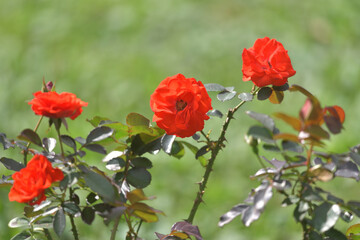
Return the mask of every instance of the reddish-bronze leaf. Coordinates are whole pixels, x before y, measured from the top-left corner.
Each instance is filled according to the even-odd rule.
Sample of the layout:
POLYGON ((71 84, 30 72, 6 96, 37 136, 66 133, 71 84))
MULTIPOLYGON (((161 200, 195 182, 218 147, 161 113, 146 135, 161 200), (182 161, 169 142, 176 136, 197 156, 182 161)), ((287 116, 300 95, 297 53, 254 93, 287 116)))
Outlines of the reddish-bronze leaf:
POLYGON ((295 130, 300 131, 301 129, 301 121, 297 118, 293 117, 283 113, 275 113, 274 116, 284 121, 293 127, 295 130))

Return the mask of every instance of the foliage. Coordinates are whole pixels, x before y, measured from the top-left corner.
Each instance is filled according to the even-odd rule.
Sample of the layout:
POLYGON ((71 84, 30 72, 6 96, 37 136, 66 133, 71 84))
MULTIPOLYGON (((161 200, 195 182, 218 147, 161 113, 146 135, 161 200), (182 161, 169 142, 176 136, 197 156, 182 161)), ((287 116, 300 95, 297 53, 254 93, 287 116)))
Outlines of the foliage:
MULTIPOLYGON (((247 199, 237 204, 220 217, 218 224, 221 228, 239 216, 246 228, 261 217, 267 204, 276 193, 284 197, 282 206, 294 206, 293 218, 303 227, 303 239, 355 239, 359 232, 357 225, 351 226, 345 235, 334 227, 339 218, 349 223, 355 215, 360 217, 360 201, 346 201, 332 193, 318 186, 318 182, 329 182, 336 178, 360 179, 359 173, 360 157, 359 146, 355 146, 345 153, 339 154, 330 153, 323 149, 324 141, 328 141, 333 134, 339 134, 342 130, 346 115, 340 106, 323 107, 318 99, 303 87, 286 83, 280 86, 268 69, 262 73, 262 77, 271 81, 265 86, 255 87, 249 93, 238 93, 234 87, 225 87, 215 83, 202 85, 209 92, 216 92, 218 101, 223 102, 235 99, 240 102, 223 114, 221 110, 215 109, 208 111, 207 116, 201 116, 201 121, 192 137, 196 142, 196 146, 183 139, 179 140, 175 135, 185 137, 181 134, 169 135, 166 127, 152 126, 149 119, 138 113, 128 113, 125 123, 98 116, 88 119, 93 128, 86 136, 73 136, 61 134, 62 129, 67 128, 65 117, 73 119, 71 114, 65 114, 72 105, 68 107, 59 98, 50 109, 60 106, 60 113, 50 114, 35 113, 41 116, 34 130, 25 128, 15 140, 7 137, 5 133, 0 134, 4 150, 15 149, 23 156, 23 164, 11 158, 1 157, 1 164, 16 175, 2 176, 1 186, 15 185, 11 179, 28 166, 28 155, 45 156, 55 167, 63 172, 64 176, 60 182, 55 181, 45 191, 47 199, 34 206, 32 199, 25 204, 23 216, 10 220, 9 227, 24 229, 11 239, 52 239, 53 232, 61 238, 68 223, 75 240, 80 238, 74 219, 80 217, 84 224, 92 225, 95 217, 100 217, 106 226, 112 225, 110 240, 115 239, 120 222, 127 226, 126 239, 140 239, 140 229, 143 224, 156 222, 165 213, 150 206, 149 200, 154 198, 146 196, 143 190, 153 182, 150 170, 154 164, 149 156, 163 152, 180 160, 184 155, 186 149, 190 150, 205 170, 188 217, 183 221, 175 222, 168 234, 154 233, 159 240, 172 239, 203 239, 199 227, 193 224, 197 211, 203 200, 208 181, 219 152, 225 149, 227 141, 226 135, 235 113, 246 103, 256 100, 263 101, 267 100, 276 105, 284 101, 285 92, 305 95, 305 103, 300 109, 298 117, 291 116, 285 113, 275 113, 274 116, 292 127, 295 133, 284 132, 277 127, 273 118, 264 114, 248 111, 246 114, 260 123, 249 128, 245 137, 261 167, 251 178, 260 182, 259 186, 251 190, 247 199), (226 117, 219 135, 216 139, 212 133, 203 131, 203 121, 211 117, 226 117), (54 127, 57 133, 57 138, 45 137, 38 133, 38 128, 44 117, 48 117, 50 127, 54 127), (88 162, 89 152, 95 152, 103 161, 98 165, 93 165, 88 162), (83 192, 87 192, 86 197, 81 197, 83 192), (107 170, 100 170, 103 165, 107 170), (263 149, 266 154, 260 155, 263 149)), ((192 97, 200 94, 190 85, 184 91, 183 96, 177 96, 177 91, 169 91, 169 96, 163 98, 160 94, 157 98, 167 104, 167 108, 154 113, 164 116, 164 112, 173 109, 170 122, 164 117, 167 125, 173 121, 178 125, 178 116, 193 110, 192 114, 185 114, 182 130, 190 126, 199 117, 193 107, 202 103, 191 98, 191 105, 187 94, 193 89, 192 97)), ((43 82, 43 92, 54 92, 52 84, 43 82)), ((204 90, 201 95, 207 99, 208 95, 204 90)), ((76 117, 82 112, 76 108, 76 117)), ((207 111, 213 108, 206 106, 207 111)))

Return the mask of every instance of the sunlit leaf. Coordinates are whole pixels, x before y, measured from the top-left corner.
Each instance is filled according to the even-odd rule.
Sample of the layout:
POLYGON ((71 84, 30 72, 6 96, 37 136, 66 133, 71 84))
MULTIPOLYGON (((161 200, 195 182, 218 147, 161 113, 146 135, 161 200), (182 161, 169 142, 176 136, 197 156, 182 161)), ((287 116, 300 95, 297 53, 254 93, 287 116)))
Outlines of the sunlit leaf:
POLYGON ((341 212, 339 205, 335 204, 333 205, 329 203, 325 202, 315 208, 314 212, 314 216, 312 220, 314 228, 321 232, 324 232, 328 230, 333 227, 338 219, 341 212))
POLYGON ((125 161, 121 158, 115 158, 111 159, 111 160, 107 162, 106 167, 108 169, 112 171, 118 171, 124 167, 126 166, 125 161))
POLYGON ((357 165, 352 162, 345 162, 343 161, 337 164, 337 169, 335 173, 335 176, 343 177, 348 178, 353 178, 357 180, 358 182, 359 178, 359 171, 357 165))
POLYGON ((233 91, 223 91, 218 94, 217 95, 217 99, 222 102, 227 101, 232 99, 236 96, 237 92, 233 91))
POLYGON ((272 93, 269 98, 269 101, 274 104, 279 104, 283 101, 284 97, 284 95, 283 91, 278 91, 274 90, 273 92, 272 90, 272 93))
POLYGON ((98 127, 96 126, 100 125, 100 123, 110 121, 110 119, 104 117, 96 116, 91 119, 87 119, 87 121, 94 127, 98 127))
POLYGON ((114 132, 113 129, 110 128, 105 126, 99 126, 101 127, 97 127, 90 132, 86 139, 86 143, 97 142, 105 139, 111 136, 113 133, 114 132))
POLYGON ((127 125, 132 126, 144 126, 149 127, 150 125, 150 120, 143 116, 143 115, 136 113, 131 113, 127 115, 126 120, 127 125))
POLYGON ((219 221, 218 224, 219 227, 223 227, 224 225, 229 223, 230 222, 238 216, 242 214, 249 206, 250 205, 244 204, 237 204, 229 211, 221 216, 219 221))
POLYGON ((169 135, 165 134, 161 139, 161 144, 162 148, 165 152, 169 154, 171 153, 172 145, 176 137, 175 135, 169 135))
POLYGON ((238 96, 238 98, 242 100, 243 101, 252 101, 254 97, 254 95, 250 93, 240 93, 238 96))
POLYGON ((208 92, 214 91, 216 92, 220 92, 225 90, 225 86, 224 88, 222 85, 214 83, 210 83, 208 84, 204 84, 205 87, 208 92))
POLYGON ((301 129, 301 121, 297 118, 287 115, 283 113, 275 113, 274 116, 284 121, 291 126, 297 131, 300 131, 301 129))
POLYGON ((29 225, 30 221, 27 218, 23 217, 17 217, 10 220, 10 222, 8 224, 9 227, 12 228, 16 228, 21 227, 30 228, 30 223, 29 225))
MULTIPOLYGON (((200 233, 198 226, 195 226, 185 221, 181 221, 174 224, 171 229, 173 231, 180 231, 185 233, 190 236, 194 236, 197 240, 203 240, 203 239, 200 233)), ((176 234, 175 236, 177 236, 176 234)))
POLYGON ((347 238, 350 240, 360 240, 360 224, 357 224, 353 225, 347 229, 346 234, 347 238))
POLYGON ((315 166, 309 169, 310 176, 315 178, 320 181, 327 182, 333 179, 334 175, 332 172, 325 168, 324 168, 320 165, 315 165, 315 166))
POLYGON ((207 114, 208 116, 212 116, 222 118, 223 117, 223 113, 222 115, 221 111, 214 109, 207 112, 207 114))
POLYGON ((43 138, 43 145, 45 149, 49 152, 52 152, 56 145, 56 139, 52 138, 43 138))

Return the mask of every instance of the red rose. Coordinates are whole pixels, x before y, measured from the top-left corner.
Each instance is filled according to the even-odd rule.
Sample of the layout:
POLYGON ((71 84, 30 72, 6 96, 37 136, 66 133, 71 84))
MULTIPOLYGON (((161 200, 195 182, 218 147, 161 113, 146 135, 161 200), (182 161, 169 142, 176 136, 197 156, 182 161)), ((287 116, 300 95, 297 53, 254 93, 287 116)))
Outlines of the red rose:
POLYGON ((191 136, 204 128, 204 120, 208 120, 210 118, 205 114, 212 109, 211 100, 204 86, 201 81, 197 82, 194 78, 186 78, 181 74, 177 74, 177 75, 164 79, 159 85, 155 91, 151 96, 150 103, 150 107, 154 113, 153 120, 161 128, 165 130, 168 135, 175 135, 182 138, 191 136))
POLYGON ((63 172, 59 169, 52 167, 51 163, 45 156, 41 155, 35 155, 28 163, 26 167, 17 172, 12 175, 14 182, 12 187, 9 193, 9 201, 16 201, 22 203, 28 203, 32 205, 41 203, 46 197, 44 193, 45 189, 49 188, 53 182, 57 181, 61 181, 64 177, 63 172))
POLYGON ((27 104, 32 105, 32 109, 35 113, 35 114, 44 116, 52 118, 62 118, 69 117, 73 120, 82 113, 82 106, 87 106, 88 104, 87 102, 83 102, 81 99, 77 98, 75 94, 64 92, 59 94, 55 92, 43 92, 39 91, 33 94, 34 98, 27 104))
POLYGON ((259 87, 263 87, 269 85, 280 86, 284 85, 289 77, 293 76, 296 72, 293 68, 289 57, 287 53, 282 44, 274 39, 270 39, 267 37, 261 39, 257 39, 253 47, 248 49, 244 49, 242 56, 243 62, 242 73, 243 71, 243 81, 252 81, 255 85, 259 87))

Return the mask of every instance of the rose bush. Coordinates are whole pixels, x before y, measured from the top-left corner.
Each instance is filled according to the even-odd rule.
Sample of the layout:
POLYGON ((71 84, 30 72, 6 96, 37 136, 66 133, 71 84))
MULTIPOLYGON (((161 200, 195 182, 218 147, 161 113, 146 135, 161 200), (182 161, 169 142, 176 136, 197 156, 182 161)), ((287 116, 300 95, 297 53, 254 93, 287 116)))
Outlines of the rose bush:
POLYGON ((242 70, 243 74, 243 81, 252 81, 255 85, 259 87, 263 87, 269 85, 280 86, 284 85, 289 77, 293 76, 296 72, 293 68, 289 57, 287 53, 282 44, 275 39, 271 39, 267 37, 256 40, 254 46, 248 49, 244 49, 242 54, 243 64, 242 70))
POLYGON ((22 203, 28 203, 31 205, 38 204, 46 199, 45 193, 45 189, 49 188, 53 182, 60 181, 64 178, 63 172, 59 169, 53 168, 50 161, 44 156, 38 154, 33 157, 28 163, 26 167, 17 172, 12 175, 14 182, 12 187, 9 193, 9 201, 16 201, 22 203))
POLYGON ((154 113, 153 120, 161 128, 165 130, 168 135, 175 135, 182 138, 191 136, 204 128, 204 120, 208 120, 210 118, 205 114, 212 109, 211 100, 204 86, 201 81, 197 81, 193 78, 186 78, 183 74, 179 74, 167 78, 162 81, 151 96, 150 103, 151 108, 154 113))
POLYGON ((82 113, 82 107, 88 106, 88 103, 81 100, 81 99, 77 98, 75 94, 71 93, 64 92, 59 94, 53 91, 51 92, 43 92, 39 91, 33 94, 34 98, 27 104, 32 105, 32 110, 36 113, 34 114, 54 118, 64 118, 68 117, 73 120, 82 113))

